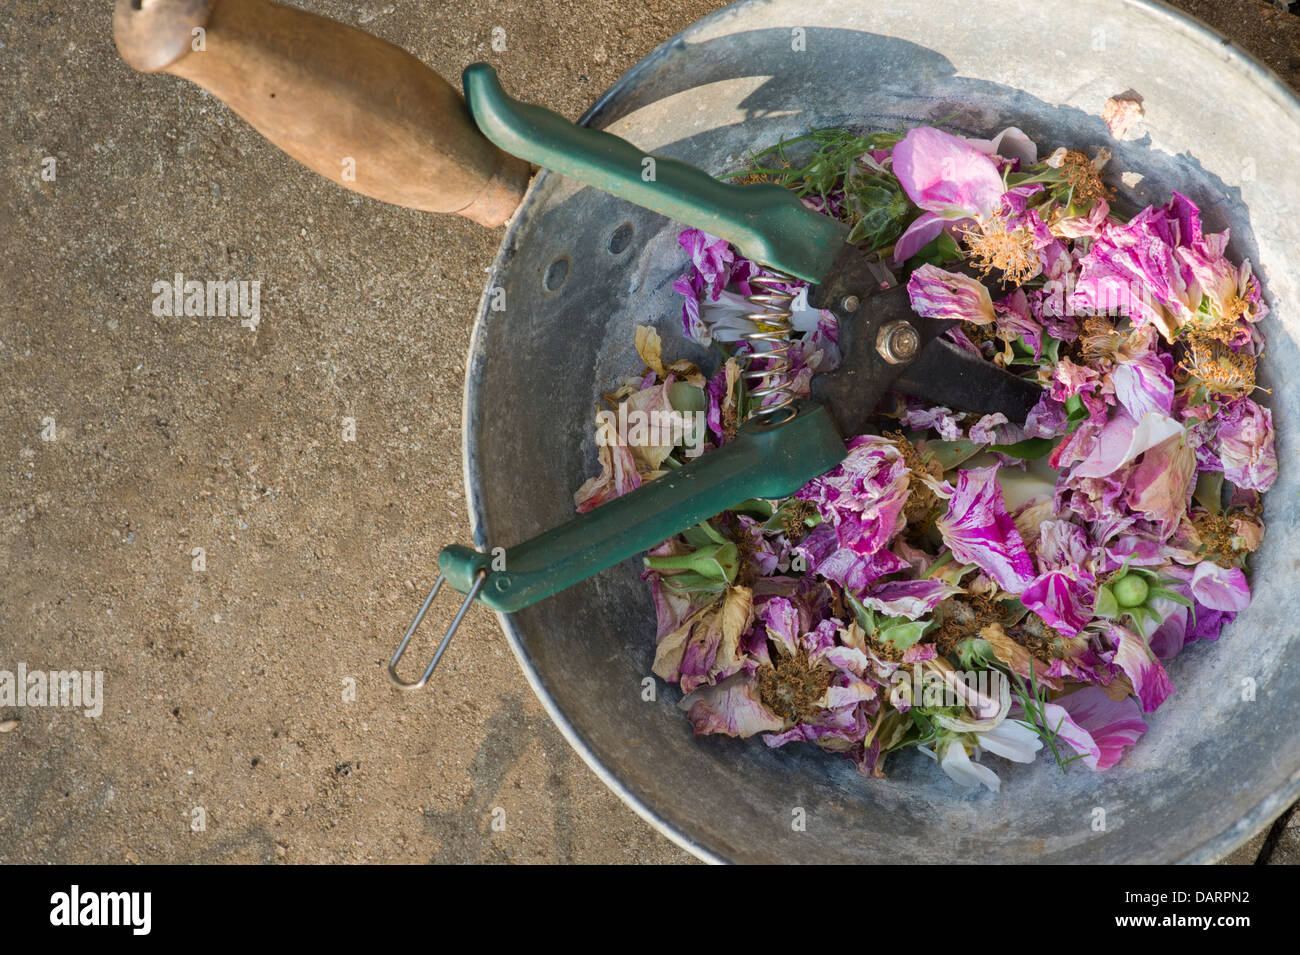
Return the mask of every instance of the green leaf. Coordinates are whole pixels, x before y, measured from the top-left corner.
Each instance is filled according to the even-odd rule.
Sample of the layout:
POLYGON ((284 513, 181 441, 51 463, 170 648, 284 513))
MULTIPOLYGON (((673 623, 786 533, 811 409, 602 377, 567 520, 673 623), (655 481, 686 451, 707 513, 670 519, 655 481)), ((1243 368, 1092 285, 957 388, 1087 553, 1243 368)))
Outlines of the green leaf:
POLYGON ((706 520, 687 529, 681 535, 693 548, 703 548, 726 543, 726 539, 706 520))
POLYGON ((1044 335, 1044 340, 1042 352, 1043 358, 1047 363, 1054 366, 1059 363, 1059 352, 1061 344, 1061 340, 1050 336, 1044 335))
POLYGON ((668 574, 664 574, 663 583, 678 591, 701 590, 712 592, 733 582, 739 569, 739 554, 736 544, 726 539, 706 521, 687 529, 681 534, 691 548, 684 553, 672 555, 647 555, 642 559, 645 566, 668 574))
POLYGON ((945 230, 940 235, 935 241, 939 251, 944 257, 944 261, 957 261, 962 259, 962 254, 961 249, 956 240, 949 232, 945 230))
POLYGON ((1009 627, 1018 624, 1029 612, 1028 608, 1024 605, 1018 597, 1014 597, 997 602, 1003 613, 1003 625, 1009 627))
POLYGON ((933 576, 934 572, 942 568, 955 559, 954 555, 950 549, 927 567, 922 576, 928 578, 933 576))
POLYGON ((956 645, 955 652, 963 669, 972 670, 987 668, 995 659, 992 646, 981 637, 971 637, 963 640, 956 645))
POLYGON ((980 452, 982 445, 972 441, 962 439, 954 441, 927 440, 920 446, 923 453, 938 462, 944 471, 950 470, 969 458, 980 452))
POLYGON ((864 631, 870 634, 876 633, 878 629, 874 613, 851 594, 846 593, 847 600, 854 611, 857 623, 864 631))
POLYGON ((662 576, 660 579, 663 586, 678 593, 720 593, 727 589, 727 583, 712 577, 706 577, 697 573, 688 571, 682 573, 662 576))
POLYGON ((881 628, 878 632, 879 639, 890 644, 900 651, 904 651, 917 643, 931 625, 930 620, 912 621, 904 621, 881 628))
POLYGON ((776 507, 772 501, 758 498, 751 498, 730 509, 733 511, 756 516, 763 520, 771 518, 776 511, 776 507))
POLYGON ((1009 444, 995 444, 987 446, 989 451, 997 452, 1015 458, 1025 460, 1037 460, 1047 455, 1053 450, 1057 443, 1055 439, 1036 437, 1009 444))
POLYGON ((1139 606, 1132 608, 1126 608, 1125 611, 1131 619, 1137 634, 1145 640, 1149 639, 1150 634, 1147 630, 1146 624, 1152 624, 1157 628, 1162 621, 1160 616, 1147 606, 1139 606))
POLYGON ((912 621, 902 617, 879 616, 851 594, 846 594, 849 604, 853 608, 857 622, 864 631, 875 638, 889 643, 900 651, 904 651, 919 641, 926 631, 933 624, 932 620, 912 621))
POLYGON ((874 177, 856 177, 850 173, 845 179, 846 199, 850 220, 855 220, 848 237, 849 243, 864 243, 868 249, 874 250, 891 245, 901 236, 913 207, 904 193, 895 185, 874 177))
POLYGON ((880 741, 882 752, 886 752, 905 745, 908 735, 915 726, 914 722, 909 716, 892 709, 881 716, 876 735, 880 741))
POLYGON ((956 241, 945 231, 921 249, 904 264, 909 270, 917 268, 925 264, 940 266, 962 259, 961 251, 956 241))
MULTIPOLYGON (((792 513, 796 505, 802 503, 793 498, 783 501, 780 506, 773 509, 762 525, 763 529, 769 531, 784 531, 786 526, 786 520, 792 513)), ((821 514, 814 509, 811 513, 801 519, 804 527, 813 527, 822 522, 821 514)))
POLYGON ((1194 499, 1213 515, 1221 514, 1223 497, 1224 477, 1223 472, 1217 471, 1204 471, 1199 474, 1194 494, 1194 499))
POLYGON ((1077 755, 1068 759, 1063 758, 1057 744, 1059 731, 1064 722, 1063 716, 1053 728, 1047 721, 1045 708, 1048 699, 1045 693, 1040 691, 1036 679, 1036 667, 1031 660, 1030 667, 1030 677, 1028 683, 1020 676, 1012 671, 1008 673, 1012 683, 1012 690, 1028 719, 1019 721, 1032 730, 1045 742, 1063 773, 1070 763, 1082 757, 1077 755))
POLYGON ((1039 363, 1039 359, 1035 357, 1034 349, 1026 343, 1023 336, 1018 336, 1009 343, 1014 356, 1010 362, 1010 366, 1023 366, 1036 367, 1039 363))
POLYGON ((707 411, 708 399, 703 388, 691 384, 683 380, 673 381, 669 389, 669 399, 672 409, 683 412, 707 411))

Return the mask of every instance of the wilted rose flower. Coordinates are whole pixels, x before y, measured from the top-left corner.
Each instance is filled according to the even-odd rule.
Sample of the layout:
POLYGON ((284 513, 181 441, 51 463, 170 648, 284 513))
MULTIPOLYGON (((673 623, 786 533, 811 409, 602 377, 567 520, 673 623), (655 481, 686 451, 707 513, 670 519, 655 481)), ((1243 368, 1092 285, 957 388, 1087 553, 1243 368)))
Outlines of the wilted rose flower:
POLYGON ((1234 401, 1219 413, 1214 438, 1208 449, 1216 455, 1226 478, 1240 487, 1261 491, 1268 490, 1277 479, 1278 467, 1271 413, 1246 396, 1234 401))
POLYGON ((1095 309, 1105 314, 1117 311, 1128 316, 1135 325, 1154 324, 1169 341, 1173 341, 1178 328, 1194 318, 1202 297, 1191 271, 1175 252, 1192 221, 1200 222, 1197 208, 1184 196, 1175 192, 1167 207, 1148 207, 1127 223, 1106 222, 1087 254, 1080 261, 1080 274, 1073 295, 1073 306, 1084 311, 1095 309))

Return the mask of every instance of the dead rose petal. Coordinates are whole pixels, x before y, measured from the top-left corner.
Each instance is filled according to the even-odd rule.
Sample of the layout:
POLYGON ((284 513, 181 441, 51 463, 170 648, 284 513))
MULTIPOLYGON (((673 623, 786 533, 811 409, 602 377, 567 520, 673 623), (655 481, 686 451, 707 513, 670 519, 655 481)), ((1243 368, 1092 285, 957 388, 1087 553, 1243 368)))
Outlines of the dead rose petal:
POLYGON ((995 321, 996 316, 988 289, 980 281, 963 274, 950 272, 926 263, 916 270, 909 279, 907 288, 912 309, 923 317, 966 321, 978 325, 986 325, 995 321))
POLYGON ((861 595, 860 599, 866 606, 890 616, 899 616, 914 620, 933 612, 940 602, 961 589, 941 579, 924 579, 920 580, 897 580, 873 585, 870 591, 861 595))
POLYGON ((1072 477, 1102 477, 1111 474, 1146 451, 1182 434, 1184 429, 1177 421, 1157 412, 1147 412, 1139 422, 1125 414, 1120 414, 1110 419, 1102 430, 1095 445, 1085 459, 1073 468, 1072 477))
POLYGON ((949 501, 947 513, 936 522, 945 544, 959 561, 978 566, 1009 593, 1020 594, 1035 577, 1032 561, 1006 507, 1001 489, 996 480, 998 466, 979 469, 960 470, 957 475, 957 485, 949 501))
POLYGON ((771 732, 785 729, 785 722, 767 709, 760 701, 757 683, 753 674, 743 671, 721 681, 716 686, 703 686, 683 698, 678 705, 687 715, 696 735, 719 734, 729 736, 748 737, 760 732, 771 732))
POLYGON ((1086 687, 1045 705, 1044 712, 1048 724, 1083 757, 1083 762, 1091 769, 1103 771, 1115 765, 1123 755, 1125 748, 1135 745, 1147 728, 1138 703, 1127 697, 1118 701, 1110 699, 1100 687, 1086 687))
POLYGON ((921 209, 949 220, 987 216, 1000 205, 1004 185, 997 167, 989 157, 961 138, 930 127, 918 127, 911 130, 892 150, 893 170, 906 193, 921 209))
POLYGON ((1262 491, 1269 489, 1277 478, 1278 467, 1271 411, 1260 406, 1251 399, 1244 397, 1236 400, 1218 415, 1213 445, 1218 454, 1226 478, 1239 487, 1262 491))
POLYGON ((1083 580, 1066 570, 1052 570, 1039 575, 1021 594, 1022 603, 1029 609, 1035 612, 1047 623, 1069 638, 1076 636, 1092 620, 1092 606, 1094 602, 1094 582, 1091 575, 1078 574, 1083 580))
POLYGON ((584 513, 641 486, 641 480, 631 450, 620 444, 613 425, 607 416, 597 418, 597 445, 601 474, 588 479, 574 494, 575 507, 578 513, 584 513))
POLYGON ((1143 638, 1127 628, 1117 624, 1111 624, 1108 635, 1115 649, 1114 663, 1122 669, 1132 684, 1133 692, 1137 697, 1143 712, 1148 713, 1155 711, 1174 691, 1174 687, 1161 663, 1143 638))
POLYGON ((1143 98, 1134 91, 1130 90, 1107 99, 1102 110, 1102 117, 1116 140, 1123 140, 1128 131, 1144 116, 1143 98))
POLYGON ((1197 565, 1190 584, 1191 593, 1197 602, 1213 610, 1235 612, 1243 610, 1249 605, 1251 597, 1250 587, 1243 571, 1237 567, 1226 568, 1218 566, 1211 561, 1204 561, 1197 565))
POLYGON ((1131 511, 1141 514, 1161 528, 1163 538, 1173 534, 1186 510, 1196 474, 1195 451, 1180 434, 1144 452, 1142 459, 1126 482, 1125 502, 1131 511))

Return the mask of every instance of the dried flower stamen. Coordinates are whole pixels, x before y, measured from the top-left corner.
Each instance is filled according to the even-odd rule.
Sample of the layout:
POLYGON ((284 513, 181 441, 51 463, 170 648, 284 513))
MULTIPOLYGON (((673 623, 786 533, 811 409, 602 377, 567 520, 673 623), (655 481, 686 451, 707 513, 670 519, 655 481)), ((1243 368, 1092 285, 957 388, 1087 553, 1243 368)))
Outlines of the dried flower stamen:
POLYGON ((1203 383, 1207 392, 1237 397, 1248 394, 1255 389, 1255 357, 1246 352, 1235 352, 1224 341, 1210 336, 1199 328, 1187 334, 1188 352, 1184 365, 1185 370, 1203 383))
POLYGON ((1030 230, 1022 226, 1008 229, 1004 218, 995 215, 984 224, 982 231, 967 230, 961 234, 966 247, 966 259, 986 277, 994 269, 1001 270, 1005 282, 1018 286, 1040 274, 1042 270, 1040 259, 1034 245, 1034 236, 1030 230))
POLYGON ((760 700, 767 709, 786 720, 796 723, 816 718, 821 708, 819 702, 824 696, 834 675, 830 669, 811 663, 807 651, 801 648, 793 655, 777 657, 774 663, 761 666, 757 672, 760 700))
POLYGON ((1243 557, 1251 551, 1230 520, 1220 515, 1204 512, 1192 518, 1192 523, 1201 542, 1201 553, 1221 566, 1229 567, 1238 565, 1243 557))

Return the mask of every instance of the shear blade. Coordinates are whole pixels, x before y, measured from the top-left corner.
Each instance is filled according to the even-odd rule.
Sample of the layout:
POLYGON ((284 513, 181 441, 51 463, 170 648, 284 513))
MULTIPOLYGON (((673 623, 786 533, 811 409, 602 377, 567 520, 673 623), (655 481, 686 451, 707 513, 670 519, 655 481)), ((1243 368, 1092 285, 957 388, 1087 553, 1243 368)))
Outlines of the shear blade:
POLYGON ((941 332, 958 323, 924 318, 912 311, 905 286, 883 290, 860 251, 846 244, 826 281, 814 289, 812 305, 832 311, 839 321, 840 365, 835 371, 814 376, 810 384, 813 398, 828 405, 844 436, 862 433, 885 393, 893 390, 953 409, 989 414, 1001 412, 1011 422, 1022 423, 1041 396, 1041 386, 1008 372, 944 339, 941 332), (900 320, 909 323, 920 337, 912 360, 891 364, 876 347, 881 327, 900 320))
POLYGON ((894 390, 955 409, 990 414, 1000 412, 1011 422, 1022 423, 1041 397, 1042 389, 1035 383, 1010 373, 975 355, 944 338, 935 338, 921 353, 893 382, 894 390))

